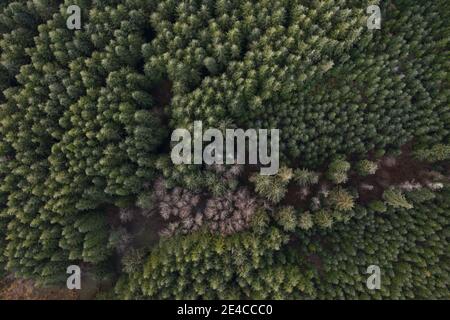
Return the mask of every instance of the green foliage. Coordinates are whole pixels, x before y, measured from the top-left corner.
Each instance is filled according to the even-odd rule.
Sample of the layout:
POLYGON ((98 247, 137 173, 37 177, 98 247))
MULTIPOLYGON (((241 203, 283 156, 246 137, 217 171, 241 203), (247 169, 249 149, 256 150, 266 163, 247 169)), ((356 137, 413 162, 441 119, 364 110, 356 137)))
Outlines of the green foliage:
POLYGON ((130 299, 136 298, 169 299, 241 299, 245 298, 262 299, 280 299, 309 297, 314 295, 314 290, 311 285, 311 280, 313 273, 306 265, 305 261, 292 251, 280 251, 281 246, 288 240, 280 231, 274 228, 270 228, 261 236, 251 232, 246 232, 227 237, 215 236, 202 233, 193 234, 186 237, 175 237, 161 243, 151 253, 143 269, 121 279, 116 287, 116 291, 121 298, 130 299))
POLYGON ((428 201, 434 199, 436 196, 434 192, 427 188, 421 188, 409 192, 406 194, 406 198, 411 201, 415 203, 420 203, 428 201))
POLYGON ((313 185, 318 183, 319 179, 319 175, 315 172, 311 171, 307 169, 296 169, 294 173, 294 178, 297 184, 301 186, 308 186, 313 185))
POLYGON ((145 251, 142 249, 132 249, 126 253, 122 259, 122 263, 124 272, 128 273, 128 274, 139 271, 142 265, 145 255, 145 251))
POLYGON ((278 174, 270 176, 261 175, 257 173, 252 176, 251 180, 255 185, 255 191, 262 196, 273 203, 279 203, 284 197, 287 191, 287 187, 289 182, 293 176, 292 170, 287 168, 280 168, 278 174))
POLYGON ((141 194, 140 194, 137 199, 137 206, 143 209, 153 209, 155 205, 156 200, 153 194, 149 193, 150 192, 146 192, 141 194))
MULTIPOLYGON (((6 208, 0 207, 0 227, 7 223, 4 241, 0 241, 2 255, 7 261, 6 268, 18 276, 35 278, 47 282, 56 282, 65 279, 65 270, 68 265, 82 261, 95 264, 108 258, 111 252, 107 247, 109 230, 103 212, 96 211, 107 203, 120 203, 139 193, 147 181, 154 177, 154 153, 166 134, 149 93, 156 83, 150 75, 143 75, 140 69, 142 45, 147 41, 146 18, 154 6, 138 1, 125 1, 122 5, 94 3, 82 5, 84 30, 70 33, 66 26, 66 5, 56 1, 23 1, 10 3, 0 15, 0 24, 2 29, 0 65, 7 70, 9 77, 5 80, 8 87, 0 98, 1 138, 0 157, 6 156, 9 160, 5 170, 1 169, 0 178, 6 181, 1 191, 6 197, 6 208)), ((5 89, 3 81, 0 88, 5 89)))
POLYGON ((170 79, 174 84, 174 97, 170 110, 173 123, 182 128, 199 119, 216 128, 227 117, 240 128, 281 128, 281 151, 285 159, 291 160, 299 158, 306 167, 317 167, 334 155, 355 153, 364 154, 369 151, 401 146, 414 137, 425 143, 441 141, 450 135, 445 125, 449 115, 446 103, 449 92, 445 88, 447 72, 445 54, 435 54, 446 52, 446 42, 441 35, 445 33, 443 3, 398 4, 383 3, 383 32, 372 32, 366 28, 367 17, 366 10, 371 1, 308 2, 300 1, 233 1, 219 7, 208 2, 187 1, 176 11, 169 0, 158 7, 151 20, 157 35, 149 52, 155 55, 147 63, 148 68, 164 66, 170 79), (265 18, 267 12, 272 13, 270 18, 265 18), (211 22, 202 24, 205 19, 211 22))
POLYGON ((314 221, 320 228, 325 229, 331 228, 333 224, 333 217, 330 211, 322 209, 315 213, 314 214, 314 221))
POLYGON ((420 149, 415 152, 415 155, 419 160, 431 162, 435 162, 439 161, 450 160, 450 145, 439 144, 427 149, 420 149))
POLYGON ((328 199, 330 203, 334 208, 335 209, 341 211, 350 211, 354 206, 355 205, 353 196, 346 190, 344 188, 338 187, 337 187, 330 192, 328 199))
POLYGON ((370 209, 362 219, 352 219, 348 224, 336 224, 332 230, 316 232, 310 235, 300 234, 301 249, 306 255, 315 254, 320 262, 322 275, 314 280, 317 291, 317 297, 321 299, 449 299, 449 267, 447 262, 450 257, 448 247, 448 226, 450 210, 449 193, 448 189, 433 201, 421 204, 414 203, 414 208, 409 210, 389 207, 386 214, 380 215, 370 209), (369 275, 365 272, 370 265, 378 265, 381 270, 381 290, 369 290, 365 284, 369 275), (319 234, 323 245, 318 244, 316 240, 319 234))
POLYGON ((378 167, 377 163, 367 160, 363 160, 359 162, 358 162, 356 166, 356 169, 358 173, 362 176, 372 175, 375 174, 378 168, 378 167))
POLYGON ((208 57, 204 59, 204 62, 205 66, 212 75, 215 75, 219 72, 217 63, 215 59, 211 57, 208 57))
POLYGON ((388 188, 390 189, 384 191, 383 195, 383 199, 387 202, 386 203, 394 207, 395 208, 404 208, 409 209, 413 208, 413 205, 408 202, 403 193, 399 189, 395 188, 388 188))
POLYGON ((300 229, 304 230, 308 230, 312 228, 314 225, 313 216, 308 212, 303 212, 299 217, 298 226, 299 224, 300 229))
POLYGON ((280 226, 282 227, 284 231, 289 232, 291 232, 295 230, 297 226, 297 219, 295 209, 292 207, 281 207, 275 214, 275 218, 280 226))
POLYGON ((384 202, 377 200, 375 200, 369 203, 369 208, 373 211, 379 213, 385 213, 387 210, 387 208, 384 202))
MULTIPOLYGON (((44 284, 64 284, 68 264, 88 264, 102 272, 113 256, 121 256, 124 273, 115 288, 121 298, 247 299, 376 298, 426 298, 449 299, 448 226, 450 207, 448 187, 440 183, 405 193, 387 184, 381 200, 371 201, 367 209, 355 203, 357 196, 339 187, 329 192, 315 171, 332 159, 324 174, 332 183, 353 185, 349 159, 399 153, 400 148, 413 140, 416 158, 444 174, 450 154, 449 65, 448 1, 403 0, 379 2, 383 16, 381 33, 366 29, 368 0, 303 1, 299 0, 215 0, 139 0, 85 1, 24 0, 0 2, 0 270, 44 284), (280 129, 281 170, 275 176, 252 176, 256 196, 238 192, 247 181, 242 166, 174 166, 168 156, 169 132, 175 128, 189 128, 194 120, 202 120, 206 126, 222 128, 280 129), (201 217, 193 210, 190 219, 182 214, 177 226, 190 232, 163 240, 149 252, 132 247, 136 236, 128 225, 137 204, 152 225, 153 213, 163 201, 150 191, 156 177, 164 176, 164 190, 190 190, 184 195, 206 195, 206 199, 193 199, 196 207, 206 208, 212 225, 226 236, 199 230, 201 217), (298 214, 285 197, 292 179, 307 194, 319 192, 311 201, 315 210, 298 214), (75 31, 66 29, 66 7, 71 4, 81 5, 83 29, 75 31), (383 274, 381 290, 367 291, 365 269, 372 264, 379 264, 383 274), (104 212, 114 204, 121 208, 118 218, 104 212), (293 171, 285 166, 306 168, 293 171)), ((354 169, 362 176, 375 174, 377 167, 375 163, 364 159, 354 169)), ((176 214, 186 213, 185 199, 175 209, 176 214)))

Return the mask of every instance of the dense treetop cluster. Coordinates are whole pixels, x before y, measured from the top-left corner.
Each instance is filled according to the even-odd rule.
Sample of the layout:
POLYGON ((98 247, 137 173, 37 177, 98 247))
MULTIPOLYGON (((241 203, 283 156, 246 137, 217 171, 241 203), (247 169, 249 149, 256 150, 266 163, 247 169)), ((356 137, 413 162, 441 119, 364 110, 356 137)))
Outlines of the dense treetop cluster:
POLYGON ((450 7, 449 1, 263 0, 64 0, 21 0, 0 2, 0 273, 34 279, 41 284, 64 285, 67 266, 77 263, 114 287, 104 296, 133 299, 162 298, 257 298, 298 299, 325 298, 449 298, 450 144, 450 79, 449 75, 450 7), (214 128, 280 129, 281 168, 276 176, 260 176, 253 167, 174 165, 170 159, 170 133, 177 128, 190 128, 195 120, 214 128), (365 285, 367 266, 376 264, 384 271, 382 289, 371 291, 365 285), (368 5, 380 4, 383 19, 381 30, 367 30, 368 5), (69 30, 66 24, 70 4, 81 7, 81 30, 69 30))
POLYGON ((449 120, 447 62, 444 52, 448 49, 448 40, 442 39, 446 26, 444 17, 440 17, 439 3, 429 2, 411 6, 407 0, 397 4, 386 4, 382 32, 371 32, 366 27, 368 1, 217 1, 188 1, 179 6, 173 5, 174 1, 165 1, 159 5, 151 20, 157 35, 151 46, 145 47, 154 56, 148 64, 156 67, 166 65, 169 78, 174 82, 174 96, 170 111, 176 126, 189 126, 193 120, 200 119, 217 128, 231 122, 241 128, 282 128, 281 149, 288 160, 299 159, 308 165, 316 165, 338 153, 365 153, 374 149, 400 146, 413 138, 429 143, 435 143, 449 137, 447 124, 449 120))
POLYGON ((448 299, 449 259, 448 249, 449 205, 450 193, 448 188, 436 201, 416 203, 417 208, 410 210, 392 208, 382 216, 360 207, 355 209, 356 218, 348 224, 342 224, 332 230, 305 232, 298 233, 300 245, 293 246, 289 244, 283 231, 255 224, 253 231, 225 239, 200 233, 183 239, 173 238, 154 250, 141 270, 137 270, 119 281, 116 289, 122 298, 185 298, 232 299, 252 298, 265 299, 309 299, 313 298, 328 299, 406 299, 448 299), (366 286, 366 268, 372 264, 379 265, 383 273, 383 284, 380 290, 369 291, 366 286))

